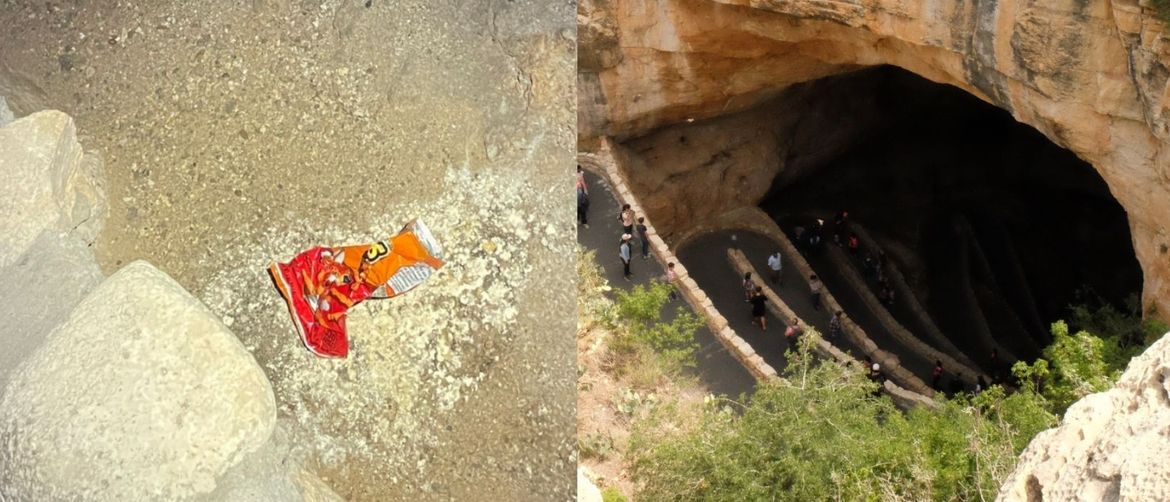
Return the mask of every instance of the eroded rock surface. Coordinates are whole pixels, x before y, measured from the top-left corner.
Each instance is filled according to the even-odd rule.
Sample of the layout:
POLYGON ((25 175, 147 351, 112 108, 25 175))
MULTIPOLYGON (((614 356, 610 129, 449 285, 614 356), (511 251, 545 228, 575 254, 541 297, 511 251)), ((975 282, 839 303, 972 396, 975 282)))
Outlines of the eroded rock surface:
POLYGON ((5 193, 0 199, 0 250, 0 266, 10 265, 25 252, 41 232, 47 229, 71 231, 79 227, 83 229, 79 236, 91 242, 100 228, 105 204, 99 176, 101 164, 97 157, 86 156, 77 140, 73 120, 61 111, 42 111, 14 121, 0 129, 0 183, 5 193))
MULTIPOLYGON (((587 149, 602 134, 626 141, 665 126, 740 112, 772 99, 794 84, 870 66, 888 64, 902 67, 933 81, 954 85, 1005 110, 1094 166, 1128 214, 1136 254, 1144 272, 1143 303, 1170 313, 1170 191, 1167 71, 1166 27, 1145 4, 1130 0, 1105 3, 1072 1, 1042 2, 1023 1, 927 3, 875 0, 858 2, 706 1, 682 0, 649 3, 620 0, 584 0, 579 5, 581 67, 578 74, 579 144, 587 149)), ((663 192, 659 196, 687 202, 684 193, 663 192)), ((743 205, 755 205, 754 191, 739 199, 743 205)), ((702 221, 680 221, 678 225, 695 225, 702 221)), ((651 213, 663 225, 669 221, 651 213)))
POLYGON ((1133 360, 1115 386, 1108 391, 1090 395, 1073 404, 1067 411, 1060 426, 1040 433, 1031 442, 1022 455, 1019 463, 1001 489, 998 500, 1074 500, 1078 501, 1167 500, 1170 496, 1170 466, 1165 459, 1165 453, 1170 447, 1170 380, 1170 337, 1164 337, 1133 360))
POLYGON ((214 490, 217 477, 271 437, 276 411, 272 389, 259 366, 235 336, 201 303, 169 277, 142 260, 124 267, 91 292, 41 347, 12 373, 0 405, 0 495, 9 500, 175 500, 214 490))

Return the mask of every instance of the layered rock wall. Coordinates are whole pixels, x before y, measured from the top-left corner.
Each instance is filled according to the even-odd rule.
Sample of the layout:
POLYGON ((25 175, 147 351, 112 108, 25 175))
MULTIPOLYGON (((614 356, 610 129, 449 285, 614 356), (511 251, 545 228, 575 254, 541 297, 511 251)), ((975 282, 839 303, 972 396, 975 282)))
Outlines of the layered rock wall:
MULTIPOLYGON (((1170 178, 1167 115, 1170 98, 1166 27, 1136 0, 1105 2, 1019 0, 966 2, 919 2, 899 0, 861 0, 846 2, 787 2, 776 0, 679 0, 652 2, 637 0, 590 0, 579 3, 580 71, 578 77, 579 145, 587 150, 603 135, 626 142, 664 127, 743 111, 776 97, 795 84, 874 65, 890 64, 901 67, 933 81, 953 85, 1008 111, 1095 167, 1128 214, 1135 252, 1144 271, 1143 304, 1170 313, 1170 178)), ((738 200, 719 202, 718 215, 737 204, 755 205, 764 194, 756 182, 751 190, 738 190, 738 200)), ((655 214, 649 205, 651 217, 677 228, 697 224, 705 214, 655 214)), ((687 202, 685 192, 674 193, 651 177, 641 182, 636 172, 631 175, 633 185, 660 186, 660 196, 687 202)), ((701 172, 702 162, 688 159, 687 165, 671 167, 676 177, 701 172)), ((784 173, 784 162, 776 167, 758 166, 784 173)))

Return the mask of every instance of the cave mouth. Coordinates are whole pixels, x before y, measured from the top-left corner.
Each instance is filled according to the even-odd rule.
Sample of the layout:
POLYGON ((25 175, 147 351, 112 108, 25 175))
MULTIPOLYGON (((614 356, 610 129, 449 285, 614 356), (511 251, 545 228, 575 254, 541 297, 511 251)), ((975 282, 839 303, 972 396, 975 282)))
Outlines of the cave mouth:
POLYGON ((1017 357, 1033 359, 1050 340, 1049 323, 1069 317, 1069 306, 1090 300, 1129 310, 1142 285, 1142 272, 1135 255, 1126 214, 1094 168, 1031 127, 1014 120, 1010 113, 955 87, 932 82, 894 66, 879 66, 801 84, 789 92, 802 97, 788 112, 801 114, 796 123, 807 125, 796 133, 814 140, 796 141, 782 157, 784 166, 759 206, 788 231, 815 218, 831 219, 841 210, 870 234, 904 276, 911 292, 944 334, 964 351, 972 350, 980 322, 1017 357))

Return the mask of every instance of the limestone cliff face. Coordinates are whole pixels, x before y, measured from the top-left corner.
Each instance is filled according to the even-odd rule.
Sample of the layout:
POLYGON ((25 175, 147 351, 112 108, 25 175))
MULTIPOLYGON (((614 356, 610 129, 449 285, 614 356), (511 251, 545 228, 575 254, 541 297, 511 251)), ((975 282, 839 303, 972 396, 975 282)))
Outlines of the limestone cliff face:
MULTIPOLYGON (((702 119, 741 112, 776 97, 795 84, 874 65, 893 64, 937 82, 951 84, 1003 109, 1093 165, 1128 213, 1136 255, 1144 270, 1144 303, 1170 314, 1170 145, 1167 29, 1140 0, 1119 0, 1110 2, 1014 0, 965 2, 917 2, 910 0, 860 0, 821 2, 792 2, 777 0, 583 0, 579 3, 580 71, 578 77, 579 145, 587 149, 603 134, 625 141, 666 126, 685 127, 688 119, 702 119)), ((697 224, 703 215, 666 215, 678 226, 697 224)), ((737 204, 756 204, 763 189, 743 192, 737 204)), ((688 164, 698 168, 701 159, 694 155, 688 164)), ((634 180, 653 187, 653 180, 634 180)))
POLYGON ((1140 356, 1134 359, 1112 390, 1084 397, 1068 409, 1060 426, 1038 434, 1024 452, 1018 465, 1001 489, 999 500, 1017 501, 1064 500, 1088 501, 1123 500, 1167 500, 1170 496, 1170 465, 1165 460, 1165 453, 1170 446, 1170 396, 1170 383, 1166 380, 1170 371, 1170 337, 1164 337, 1140 356))

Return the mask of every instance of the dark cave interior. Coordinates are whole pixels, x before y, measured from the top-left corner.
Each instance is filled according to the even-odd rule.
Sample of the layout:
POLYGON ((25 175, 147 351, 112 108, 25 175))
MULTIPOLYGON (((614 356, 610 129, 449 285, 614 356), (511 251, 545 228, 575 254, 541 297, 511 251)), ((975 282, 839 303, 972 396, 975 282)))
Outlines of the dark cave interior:
MULTIPOLYGON (((826 155, 823 144, 814 152, 802 152, 795 146, 783 156, 785 164, 803 166, 778 177, 760 206, 787 230, 818 217, 829 221, 841 210, 876 239, 940 329, 963 351, 976 350, 974 329, 985 329, 1018 357, 1032 359, 1049 339, 1048 326, 1054 320, 1068 317, 1068 308, 1084 291, 1119 307, 1141 290, 1142 273, 1134 254, 1126 214, 1095 169, 1033 128, 1014 120, 1010 113, 955 87, 935 83, 896 67, 879 66, 802 84, 793 92, 804 101, 791 112, 815 115, 803 121, 813 127, 857 129, 857 122, 871 124, 826 155)), ((806 129, 799 134, 815 136, 819 131, 806 129)))

